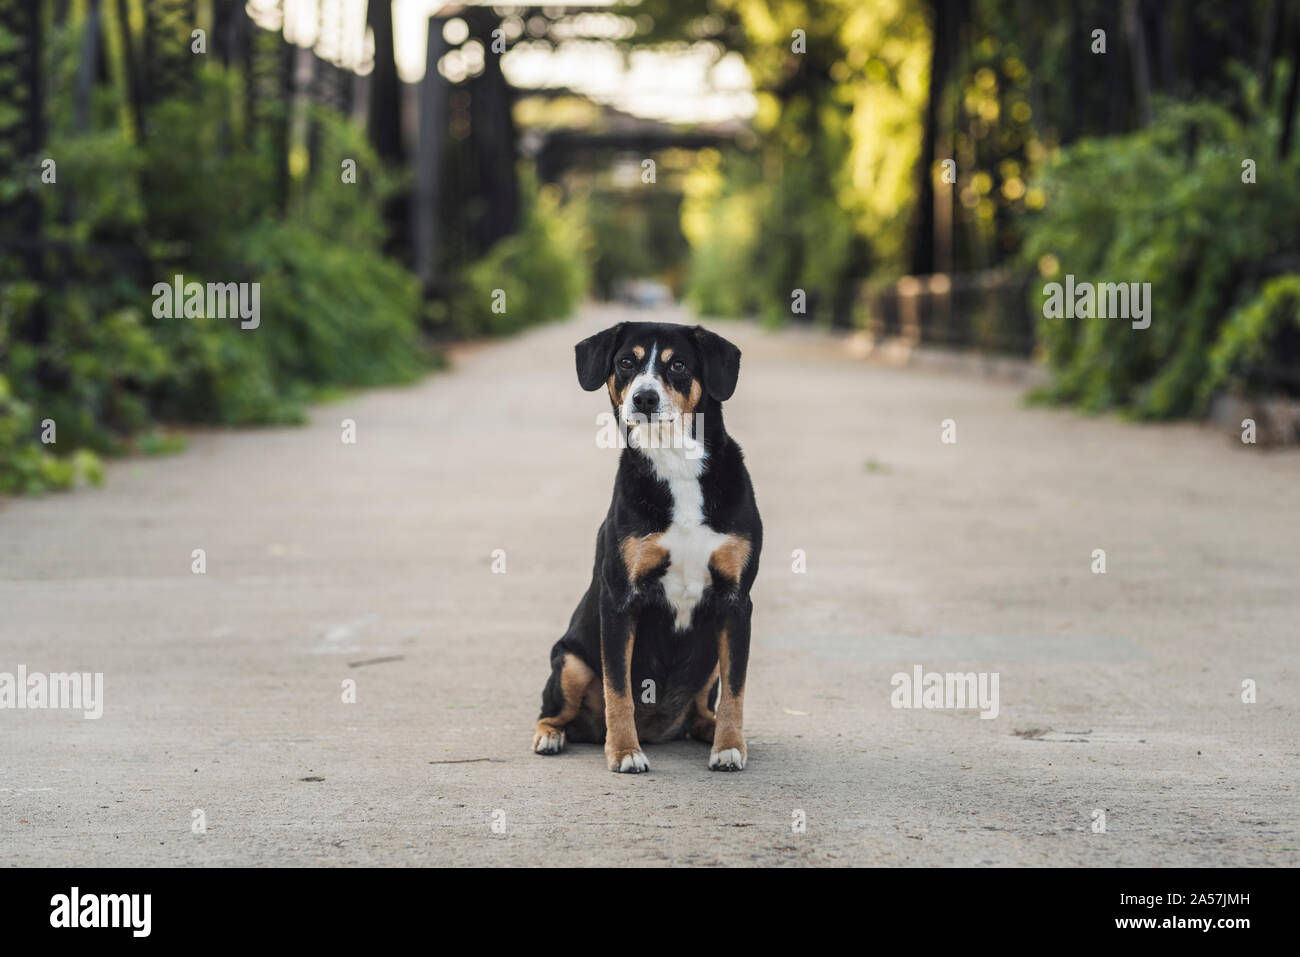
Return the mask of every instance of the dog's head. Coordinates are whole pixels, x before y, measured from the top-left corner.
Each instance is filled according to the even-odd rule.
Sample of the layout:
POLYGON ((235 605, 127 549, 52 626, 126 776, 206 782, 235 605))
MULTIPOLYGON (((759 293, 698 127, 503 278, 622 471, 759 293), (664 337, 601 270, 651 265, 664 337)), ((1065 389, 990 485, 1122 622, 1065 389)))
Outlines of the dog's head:
POLYGON ((625 424, 642 423, 679 426, 687 418, 702 412, 709 401, 723 402, 733 394, 739 375, 740 350, 732 343, 702 327, 663 323, 623 322, 579 342, 575 348, 578 379, 583 388, 590 392, 605 386, 620 420, 625 424))

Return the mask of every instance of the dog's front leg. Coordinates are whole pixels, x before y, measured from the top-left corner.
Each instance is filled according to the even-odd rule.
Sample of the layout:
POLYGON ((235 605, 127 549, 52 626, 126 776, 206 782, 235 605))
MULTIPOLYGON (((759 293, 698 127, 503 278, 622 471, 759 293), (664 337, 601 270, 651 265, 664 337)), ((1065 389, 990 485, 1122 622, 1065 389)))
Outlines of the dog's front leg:
POLYGON ((710 769, 720 771, 740 771, 746 766, 747 754, 743 731, 743 715, 744 695, 750 639, 750 625, 753 605, 746 596, 742 605, 729 614, 719 633, 718 640, 720 689, 716 714, 716 724, 709 762, 710 769))
POLYGON ((605 752, 609 769, 614 772, 638 773, 650 770, 648 762, 640 746, 635 723, 635 714, 630 672, 635 636, 635 625, 628 611, 618 608, 611 599, 602 600, 600 637, 606 719, 605 752))

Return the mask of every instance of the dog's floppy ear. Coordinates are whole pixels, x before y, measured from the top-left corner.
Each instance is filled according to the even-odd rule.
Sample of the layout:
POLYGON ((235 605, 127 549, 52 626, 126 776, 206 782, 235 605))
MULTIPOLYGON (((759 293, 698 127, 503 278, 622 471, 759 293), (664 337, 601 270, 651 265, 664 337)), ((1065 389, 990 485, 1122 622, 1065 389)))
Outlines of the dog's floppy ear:
POLYGON ((601 387, 608 378, 612 370, 612 360, 619 333, 626 323, 619 323, 578 343, 575 347, 576 366, 579 383, 584 390, 593 391, 601 387))
POLYGON ((693 330, 700 351, 703 367, 703 385, 709 396, 720 402, 730 398, 737 386, 741 353, 735 345, 722 337, 697 325, 693 330))

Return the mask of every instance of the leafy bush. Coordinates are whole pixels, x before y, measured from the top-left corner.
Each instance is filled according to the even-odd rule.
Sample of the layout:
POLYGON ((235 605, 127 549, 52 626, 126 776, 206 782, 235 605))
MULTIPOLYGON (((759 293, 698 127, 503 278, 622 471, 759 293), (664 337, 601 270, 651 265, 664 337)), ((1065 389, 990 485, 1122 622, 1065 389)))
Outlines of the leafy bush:
POLYGON ((60 459, 51 454, 46 446, 33 442, 30 437, 39 429, 29 406, 14 397, 7 379, 0 374, 0 494, 25 494, 51 489, 66 489, 75 484, 79 477, 95 484, 102 482, 102 470, 98 459, 93 453, 82 451, 67 459, 60 459))
POLYGON ((537 188, 531 176, 522 175, 521 230, 497 242, 486 255, 465 269, 461 287, 450 303, 435 312, 434 319, 441 331, 454 336, 497 335, 513 332, 532 324, 567 316, 580 300, 587 287, 585 212, 577 203, 562 207, 556 187, 537 188), (493 306, 502 300, 497 291, 504 291, 504 312, 493 306))
MULTIPOLYGON (((1225 388, 1248 394, 1264 393, 1279 387, 1271 366, 1282 355, 1300 356, 1300 284, 1300 275, 1284 275, 1266 282, 1257 295, 1235 311, 1224 324, 1217 341, 1209 356, 1209 371, 1198 396, 1198 405, 1205 407, 1218 389, 1225 388), (1289 340, 1291 348, 1285 351, 1280 345, 1289 340)), ((1299 367, 1291 370, 1293 377, 1288 384, 1294 390, 1297 383, 1294 373, 1300 372, 1299 367)))
MULTIPOLYGON (((346 155, 374 174, 358 184, 341 184, 337 169, 323 164, 294 187, 284 209, 272 155, 260 142, 242 149, 224 120, 237 91, 233 79, 216 69, 202 72, 194 97, 161 102, 151 115, 153 133, 142 146, 117 127, 83 135, 55 135, 49 152, 59 157, 58 188, 39 190, 48 237, 63 251, 45 256, 46 281, 36 281, 15 257, 0 262, 0 492, 33 492, 98 479, 100 470, 92 453, 163 452, 179 445, 159 424, 179 421, 251 425, 302 421, 304 400, 342 388, 411 381, 430 365, 419 335, 420 297, 416 278, 379 252, 384 230, 380 207, 395 184, 382 171, 359 130, 324 111, 314 116, 324 155, 346 155), (238 318, 158 318, 153 311, 155 283, 171 283, 178 273, 188 282, 259 282, 260 322, 256 329, 241 329, 238 318), (56 423, 57 444, 40 443, 40 422, 49 418, 56 423)), ((9 195, 30 187, 19 174, 0 184, 9 195)))
MULTIPOLYGON (((1225 326, 1223 319, 1255 295, 1263 269, 1271 258, 1300 250, 1300 161, 1275 156, 1276 127, 1265 120, 1248 125, 1218 107, 1202 103, 1169 107, 1147 128, 1125 136, 1081 141, 1062 153, 1045 174, 1050 199, 1044 211, 1029 221, 1023 253, 1029 262, 1037 264, 1045 280, 1062 281, 1068 273, 1078 282, 1151 282, 1151 327, 1140 331, 1121 318, 1039 319, 1038 334, 1057 377, 1039 397, 1095 410, 1121 408, 1142 419, 1161 419, 1203 412, 1213 382, 1212 353, 1238 373, 1254 353, 1240 344, 1226 344, 1270 324, 1252 310, 1225 326), (1258 183, 1242 182, 1242 161, 1248 157, 1258 162, 1258 183)), ((1042 285, 1033 287, 1030 309, 1042 313, 1042 285)))

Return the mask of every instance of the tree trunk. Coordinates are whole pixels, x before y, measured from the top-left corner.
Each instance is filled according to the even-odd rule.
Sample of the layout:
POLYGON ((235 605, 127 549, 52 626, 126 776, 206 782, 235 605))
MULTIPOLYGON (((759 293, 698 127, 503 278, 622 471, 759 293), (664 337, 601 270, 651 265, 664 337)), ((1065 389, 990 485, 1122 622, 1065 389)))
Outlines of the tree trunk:
POLYGON ((1279 155, 1285 159, 1289 154, 1294 136, 1297 106, 1300 101, 1300 18, 1294 15, 1289 18, 1289 28, 1290 44, 1292 53, 1290 74, 1282 108, 1282 129, 1279 144, 1279 155))
POLYGON ((97 55, 99 51, 100 17, 100 0, 91 0, 83 31, 80 57, 76 85, 74 131, 78 133, 87 132, 90 124, 90 103, 94 82, 97 75, 97 55))
POLYGON ((138 141, 142 141, 144 132, 144 101, 142 86, 140 58, 131 24, 129 4, 128 0, 117 0, 116 9, 116 20, 121 33, 124 70, 134 129, 138 141))
POLYGON ((1124 9, 1124 22, 1132 65, 1139 120, 1141 125, 1145 126, 1151 122, 1151 78, 1146 33, 1141 12, 1141 0, 1125 0, 1124 9))
POLYGON ((1278 49, 1285 26, 1285 4, 1280 0, 1271 0, 1265 19, 1258 68, 1261 87, 1261 101, 1266 107, 1271 95, 1275 63, 1278 49))

